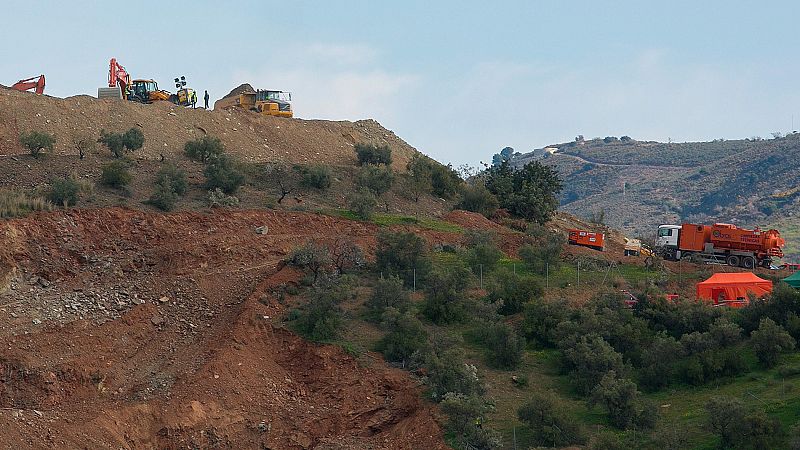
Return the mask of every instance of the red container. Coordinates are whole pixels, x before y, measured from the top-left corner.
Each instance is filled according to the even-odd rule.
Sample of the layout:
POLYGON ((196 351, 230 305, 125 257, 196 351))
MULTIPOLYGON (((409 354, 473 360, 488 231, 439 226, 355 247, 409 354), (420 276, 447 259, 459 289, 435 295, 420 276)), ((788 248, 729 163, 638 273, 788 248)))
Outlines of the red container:
POLYGON ((600 251, 604 251, 604 233, 597 233, 584 230, 572 229, 568 231, 568 240, 569 244, 583 246, 595 249, 600 251))

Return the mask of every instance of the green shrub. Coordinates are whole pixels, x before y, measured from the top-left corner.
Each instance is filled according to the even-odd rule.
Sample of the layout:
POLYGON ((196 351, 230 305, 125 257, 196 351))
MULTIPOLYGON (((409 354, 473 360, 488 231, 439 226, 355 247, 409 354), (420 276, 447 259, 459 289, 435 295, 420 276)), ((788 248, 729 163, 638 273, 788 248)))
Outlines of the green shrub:
POLYGON ((541 227, 535 227, 536 230, 541 230, 534 233, 535 244, 525 244, 518 249, 519 256, 535 273, 544 274, 549 270, 555 270, 560 264, 560 258, 563 247, 566 241, 561 234, 548 231, 541 227))
POLYGON ((302 246, 295 248, 288 259, 289 264, 299 268, 312 275, 314 284, 331 266, 332 260, 328 247, 320 243, 310 241, 302 246))
POLYGON ((31 155, 38 158, 43 150, 47 150, 48 152, 52 152, 56 141, 55 136, 46 132, 32 131, 29 133, 23 133, 20 137, 20 144, 28 150, 31 155))
POLYGON ((549 447, 565 447, 576 444, 581 444, 585 442, 585 435, 578 422, 570 415, 562 401, 555 395, 551 393, 534 393, 526 403, 518 409, 517 416, 532 432, 536 440, 549 447))
POLYGON ((236 207, 239 203, 239 199, 234 196, 230 196, 226 194, 219 188, 215 188, 215 189, 208 191, 208 196, 209 206, 213 208, 216 207, 236 207))
POLYGON ((492 449, 502 447, 502 439, 498 433, 483 426, 484 417, 494 408, 480 397, 476 395, 467 395, 450 392, 445 395, 440 405, 441 409, 449 418, 444 428, 457 437, 458 442, 463 443, 465 448, 476 449, 492 449))
POLYGON ((375 253, 376 259, 376 270, 386 277, 394 275, 404 280, 406 286, 412 286, 415 275, 418 282, 424 281, 431 266, 425 241, 414 233, 380 231, 377 237, 377 245, 375 253))
POLYGON ((128 170, 128 164, 121 160, 117 160, 102 166, 101 180, 101 184, 118 189, 125 187, 132 181, 132 175, 128 170))
POLYGON ((132 127, 124 133, 122 139, 124 147, 130 151, 133 151, 142 148, 145 140, 143 131, 137 127, 132 127))
POLYGON ((186 142, 184 146, 184 153, 191 159, 200 162, 205 163, 223 154, 224 152, 224 148, 222 143, 218 138, 209 136, 203 136, 202 138, 186 142))
POLYGON ((391 276, 377 280, 374 291, 365 304, 368 318, 374 321, 380 321, 386 309, 393 308, 402 311, 406 311, 411 304, 410 294, 405 288, 402 280, 396 276, 391 276))
POLYGON ((437 324, 445 324, 459 321, 466 318, 466 290, 471 284, 471 272, 463 267, 456 266, 445 268, 439 268, 431 272, 426 280, 425 297, 422 307, 423 314, 430 320, 437 324))
POLYGON ((640 366, 640 380, 643 386, 653 389, 657 389, 667 386, 675 376, 677 368, 676 365, 681 356, 682 345, 671 336, 665 333, 661 333, 655 337, 643 354, 640 366))
POLYGON ((481 243, 474 246, 466 251, 464 257, 465 261, 476 275, 483 273, 484 275, 494 271, 503 255, 502 251, 492 242, 481 243))
POLYGON ((524 307, 524 319, 522 325, 522 331, 525 337, 530 341, 536 341, 540 346, 549 347, 554 347, 557 342, 557 335, 556 331, 559 324, 566 321, 569 316, 569 306, 566 300, 562 300, 552 301, 539 298, 529 302, 524 307))
POLYGON ((777 448, 778 440, 782 438, 780 422, 776 419, 768 417, 763 410, 747 408, 742 400, 732 397, 721 396, 713 398, 706 403, 705 408, 708 414, 708 425, 711 430, 720 437, 720 448, 749 448, 760 449, 777 448))
POLYGON ((562 188, 562 183, 556 170, 537 161, 528 163, 521 169, 515 171, 506 160, 499 165, 491 167, 486 173, 486 188, 497 197, 501 207, 507 209, 511 214, 524 219, 541 224, 546 223, 559 205, 557 197, 562 188))
POLYGON ((101 130, 101 136, 98 142, 105 144, 109 149, 114 157, 121 158, 124 154, 125 150, 133 151, 142 147, 144 143, 144 134, 138 127, 133 127, 124 133, 114 133, 101 130))
POLYGON ((501 322, 493 322, 480 324, 480 337, 482 345, 486 347, 487 351, 486 358, 488 364, 492 367, 497 369, 510 370, 516 368, 522 359, 525 344, 524 339, 520 337, 512 327, 505 323, 501 322))
POLYGON ((616 373, 623 373, 625 368, 621 354, 615 351, 613 347, 601 337, 594 335, 581 336, 573 343, 563 348, 563 360, 565 369, 569 372, 571 380, 578 391, 585 394, 590 393, 593 389, 610 370, 616 373))
POLYGON ((302 167, 299 169, 301 176, 300 184, 307 188, 312 188, 320 190, 326 190, 331 186, 332 178, 330 170, 328 167, 321 165, 313 165, 309 167, 302 167))
POLYGON ((169 211, 173 209, 175 204, 180 197, 185 194, 188 186, 184 172, 171 163, 163 166, 157 175, 154 191, 148 202, 162 210, 169 211))
POLYGON ((613 425, 623 430, 637 426, 644 428, 652 428, 655 424, 655 410, 652 406, 641 401, 635 383, 626 379, 619 378, 613 370, 606 373, 593 390, 590 401, 590 405, 600 405, 606 410, 613 425))
POLYGON ((431 159, 431 176, 432 194, 443 199, 452 199, 459 191, 463 182, 456 171, 449 165, 445 166, 431 159))
POLYGON ((794 349, 795 345, 795 340, 779 325, 769 318, 761 319, 759 329, 751 334, 751 343, 760 363, 766 367, 772 367, 776 364, 780 354, 794 349))
POLYGON ((340 306, 342 302, 352 297, 354 293, 353 289, 348 280, 344 282, 326 283, 311 289, 309 301, 302 310, 299 317, 295 323, 297 331, 308 339, 316 341, 324 341, 332 339, 338 336, 342 325, 343 312, 340 306))
POLYGON ((367 263, 363 251, 355 242, 348 238, 342 237, 337 239, 330 249, 330 253, 333 266, 337 274, 341 275, 359 270, 367 263))
POLYGON ((393 307, 387 307, 383 315, 380 327, 388 333, 377 343, 377 350, 381 352, 388 361, 402 363, 404 367, 410 358, 414 355, 425 351, 428 343, 427 338, 427 333, 421 322, 409 311, 403 312, 393 307))
POLYGON ((224 193, 230 195, 235 194, 238 189, 244 184, 245 178, 243 174, 237 169, 232 159, 226 155, 222 154, 215 157, 208 161, 203 173, 206 179, 206 187, 211 190, 219 188, 224 193))
POLYGON ((523 310, 524 307, 529 301, 540 298, 543 294, 543 290, 539 283, 531 277, 516 274, 506 269, 496 272, 488 284, 488 294, 487 299, 492 303, 500 304, 498 311, 500 314, 507 315, 515 314, 523 310))
POLYGON ((81 190, 80 185, 76 180, 70 177, 54 179, 51 182, 51 188, 48 196, 50 201, 54 204, 61 205, 65 207, 70 206, 74 206, 78 202, 80 190, 81 190))
POLYGON ((375 209, 377 206, 377 200, 372 192, 365 188, 361 188, 352 195, 350 199, 350 209, 357 217, 363 220, 371 220, 374 214, 375 209))
POLYGON ((357 188, 366 189, 370 191, 376 196, 380 196, 390 190, 394 179, 394 175, 390 167, 379 167, 370 165, 360 169, 356 177, 356 184, 357 188))
POLYGON ((477 369, 474 365, 466 364, 464 360, 464 351, 458 346, 462 343, 458 337, 449 335, 434 335, 431 344, 431 349, 423 360, 427 376, 426 381, 431 397, 439 402, 448 393, 458 393, 466 395, 479 395, 484 392, 484 388, 479 379, 477 369))
POLYGON ((432 192, 432 183, 430 165, 426 157, 419 153, 415 153, 406 165, 407 172, 404 176, 403 181, 404 181, 403 192, 407 197, 417 202, 422 194, 428 194, 432 192))
POLYGON ((461 191, 461 199, 455 208, 478 213, 490 218, 499 207, 499 203, 496 197, 480 182, 475 184, 468 184, 463 187, 461 191))
POLYGON ((355 145, 355 150, 359 165, 363 166, 366 165, 390 165, 392 161, 391 154, 391 150, 387 145, 379 146, 360 143, 355 145))

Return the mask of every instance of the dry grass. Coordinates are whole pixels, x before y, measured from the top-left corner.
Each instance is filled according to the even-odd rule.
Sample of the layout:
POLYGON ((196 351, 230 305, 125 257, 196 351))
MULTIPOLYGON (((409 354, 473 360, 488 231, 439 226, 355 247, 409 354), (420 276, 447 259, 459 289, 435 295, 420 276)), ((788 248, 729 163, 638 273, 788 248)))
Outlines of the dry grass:
POLYGON ((32 212, 39 211, 49 211, 53 209, 52 203, 40 196, 31 195, 23 191, 16 189, 0 189, 0 218, 8 218, 21 217, 32 212))

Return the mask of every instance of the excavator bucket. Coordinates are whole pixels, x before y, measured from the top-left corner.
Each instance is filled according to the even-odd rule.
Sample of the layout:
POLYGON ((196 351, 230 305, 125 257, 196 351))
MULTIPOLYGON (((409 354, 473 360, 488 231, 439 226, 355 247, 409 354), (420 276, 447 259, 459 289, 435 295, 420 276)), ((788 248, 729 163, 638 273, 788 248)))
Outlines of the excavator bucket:
POLYGON ((110 98, 113 99, 123 99, 121 88, 118 86, 113 88, 98 88, 98 99, 110 98))

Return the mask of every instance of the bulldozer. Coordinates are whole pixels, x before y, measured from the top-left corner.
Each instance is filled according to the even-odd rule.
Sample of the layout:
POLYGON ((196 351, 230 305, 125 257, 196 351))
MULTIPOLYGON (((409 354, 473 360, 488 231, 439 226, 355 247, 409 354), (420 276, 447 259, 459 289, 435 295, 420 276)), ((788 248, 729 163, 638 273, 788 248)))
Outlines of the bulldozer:
POLYGON ((214 109, 220 109, 234 107, 240 107, 266 115, 291 118, 293 117, 293 112, 291 106, 291 93, 277 90, 257 90, 254 92, 245 92, 223 98, 215 102, 214 109))

